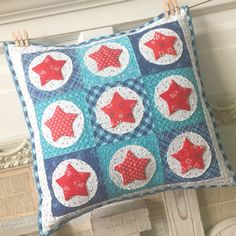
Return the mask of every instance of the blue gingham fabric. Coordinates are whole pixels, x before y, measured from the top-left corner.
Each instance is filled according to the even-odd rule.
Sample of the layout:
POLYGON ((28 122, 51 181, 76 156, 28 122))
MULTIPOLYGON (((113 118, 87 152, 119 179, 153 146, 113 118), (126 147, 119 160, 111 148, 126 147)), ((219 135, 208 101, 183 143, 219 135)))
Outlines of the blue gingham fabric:
POLYGON ((91 116, 91 120, 93 128, 94 134, 95 139, 98 146, 108 143, 113 143, 118 142, 123 140, 127 140, 131 139, 151 133, 154 127, 153 120, 151 113, 151 109, 148 103, 147 96, 145 93, 144 86, 142 82, 141 78, 138 80, 134 80, 130 79, 123 82, 118 82, 111 84, 107 84, 101 87, 94 87, 90 90, 87 91, 87 101, 89 105, 89 109, 91 116), (137 92, 142 99, 144 104, 145 109, 144 113, 144 117, 138 127, 133 130, 133 131, 123 135, 115 134, 109 132, 101 128, 100 124, 97 123, 96 115, 95 112, 97 100, 99 97, 107 88, 115 87, 118 86, 122 86, 130 88, 134 91, 137 92))

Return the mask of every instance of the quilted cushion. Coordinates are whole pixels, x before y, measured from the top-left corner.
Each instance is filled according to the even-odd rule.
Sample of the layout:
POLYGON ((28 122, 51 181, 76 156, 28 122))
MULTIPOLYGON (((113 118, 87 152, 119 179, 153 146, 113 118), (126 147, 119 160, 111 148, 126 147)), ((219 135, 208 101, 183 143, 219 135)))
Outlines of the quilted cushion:
POLYGON ((198 68, 192 22, 187 8, 182 8, 180 16, 174 16, 167 20, 161 14, 140 28, 70 46, 49 46, 33 44, 27 48, 17 47, 11 42, 5 43, 5 52, 23 108, 31 137, 35 179, 39 194, 39 235, 51 235, 58 227, 72 219, 100 206, 121 200, 139 197, 170 189, 234 185, 235 177, 219 142, 212 116, 202 90, 198 68))

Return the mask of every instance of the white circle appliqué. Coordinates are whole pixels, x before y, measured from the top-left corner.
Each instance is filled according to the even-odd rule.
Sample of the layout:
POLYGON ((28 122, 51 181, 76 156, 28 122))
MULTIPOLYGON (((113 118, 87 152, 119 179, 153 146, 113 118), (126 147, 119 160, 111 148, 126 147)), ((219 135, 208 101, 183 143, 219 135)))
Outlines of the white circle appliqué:
POLYGON ((126 69, 128 65, 130 60, 130 56, 128 51, 127 48, 120 44, 116 43, 103 43, 105 44, 101 44, 93 46, 86 51, 84 55, 84 60, 85 64, 91 72, 98 76, 105 77, 110 77, 115 76, 119 74, 126 69), (121 66, 120 67, 116 67, 110 66, 102 70, 98 71, 96 61, 90 57, 88 56, 91 55, 93 53, 97 52, 102 46, 105 46, 111 49, 121 49, 122 51, 118 59, 120 63, 121 66))
POLYGON ((98 185, 98 181, 97 176, 95 172, 90 165, 80 160, 74 159, 70 159, 62 162, 57 166, 53 174, 52 179, 52 186, 55 196, 60 203, 67 207, 77 207, 83 205, 92 199, 95 195, 97 191, 98 185), (65 174, 68 164, 70 164, 76 171, 81 172, 87 172, 91 173, 86 183, 86 187, 88 192, 88 196, 75 196, 68 200, 65 200, 63 189, 56 181, 57 180, 65 175, 65 174))
MULTIPOLYGON (((84 117, 82 111, 73 103, 69 101, 64 100, 60 100, 53 103, 48 106, 43 113, 41 126, 43 135, 49 144, 58 148, 64 148, 68 147, 72 145, 79 139, 83 132, 84 126, 84 117), (54 114, 56 109, 58 106, 66 113, 70 113, 77 114, 77 116, 73 122, 72 128, 74 133, 73 137, 63 136, 61 136, 58 140, 54 141, 52 137, 52 132, 48 126, 44 124, 46 122, 52 118, 54 114)), ((60 128, 60 125, 58 125, 58 128, 60 128)))
POLYGON ((196 92, 196 91, 192 83, 186 78, 182 76, 177 75, 173 75, 165 78, 161 80, 158 84, 155 89, 154 100, 155 103, 157 108, 162 115, 166 118, 173 121, 182 121, 187 119, 192 116, 192 115, 195 111, 197 107, 198 102, 198 98, 196 92), (189 97, 189 103, 191 108, 189 111, 183 110, 179 110, 171 114, 169 114, 169 112, 168 105, 166 101, 160 97, 160 95, 168 90, 172 80, 174 80, 179 86, 184 87, 190 88, 192 89, 191 93, 189 97))
POLYGON ((144 147, 136 145, 128 145, 126 146, 121 148, 117 151, 114 154, 110 162, 109 169, 110 176, 113 182, 120 188, 130 190, 140 188, 146 185, 152 178, 155 172, 156 168, 156 162, 154 157, 152 153, 144 147), (119 172, 114 169, 117 165, 123 162, 126 156, 128 151, 131 151, 136 157, 141 158, 146 158, 150 159, 145 169, 146 176, 146 180, 134 180, 133 182, 129 183, 125 186, 122 181, 122 176, 119 172))
POLYGON ((113 87, 103 92, 97 101, 96 106, 96 116, 98 124, 100 124, 102 128, 111 133, 118 134, 122 135, 123 134, 130 132, 136 128, 140 123, 142 120, 144 112, 144 109, 143 102, 139 95, 134 91, 127 87, 113 87), (113 128, 109 117, 105 112, 100 109, 109 104, 110 104, 115 93, 116 92, 118 92, 124 99, 137 100, 137 102, 132 111, 135 121, 134 123, 122 122, 117 126, 113 128))
POLYGON ((183 44, 178 34, 172 30, 165 28, 159 28, 161 29, 156 29, 148 32, 142 36, 139 42, 139 49, 144 58, 148 61, 154 64, 161 65, 166 65, 171 64, 177 61, 181 56, 183 52, 183 44), (157 34, 158 32, 166 36, 172 36, 176 37, 176 40, 174 44, 174 48, 176 52, 176 55, 166 54, 163 55, 157 59, 155 57, 152 49, 146 46, 145 43, 146 43, 154 38, 156 32, 157 34))
POLYGON ((212 157, 210 148, 208 144, 204 138, 198 134, 196 133, 190 132, 186 132, 177 136, 170 144, 168 148, 167 157, 167 162, 171 170, 177 175, 183 178, 193 178, 198 177, 205 173, 206 171, 209 167, 210 166, 212 157), (179 151, 182 147, 186 138, 192 143, 195 145, 204 146, 205 150, 203 154, 203 159, 205 167, 204 169, 200 169, 194 168, 182 174, 182 170, 180 162, 176 159, 172 157, 173 154, 179 151))
POLYGON ((48 91, 56 90, 57 89, 61 87, 65 84, 66 84, 70 77, 72 73, 73 69, 73 64, 71 58, 65 54, 60 52, 48 52, 39 55, 35 57, 32 61, 29 66, 29 78, 32 84, 37 88, 41 90, 48 91), (55 60, 64 60, 66 61, 64 65, 62 66, 61 70, 63 78, 62 80, 51 80, 44 85, 41 85, 40 75, 31 69, 43 62, 47 56, 51 57, 55 60))

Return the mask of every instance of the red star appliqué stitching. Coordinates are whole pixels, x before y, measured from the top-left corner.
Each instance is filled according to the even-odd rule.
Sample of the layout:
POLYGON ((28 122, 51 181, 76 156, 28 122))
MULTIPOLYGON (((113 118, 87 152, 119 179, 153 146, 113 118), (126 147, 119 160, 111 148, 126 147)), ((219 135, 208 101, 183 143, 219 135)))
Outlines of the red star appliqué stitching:
POLYGON ((121 49, 113 49, 103 45, 104 46, 101 46, 99 50, 89 55, 89 57, 90 57, 96 61, 98 71, 100 71, 108 67, 113 67, 117 68, 121 67, 121 62, 120 64, 119 58, 123 50, 121 49))
POLYGON ((110 103, 104 107, 101 108, 101 110, 107 114, 110 118, 111 124, 113 128, 117 126, 122 122, 135 123, 135 119, 133 115, 133 110, 136 104, 137 104, 137 100, 124 99, 118 92, 115 92, 112 99, 111 103, 110 103))
POLYGON ((47 84, 49 82, 53 80, 63 80, 62 68, 66 62, 65 60, 57 60, 53 59, 49 54, 48 56, 46 56, 42 63, 32 68, 33 71, 37 73, 40 77, 41 85, 43 86, 47 84))
POLYGON ((179 151, 173 154, 172 153, 172 157, 176 159, 180 162, 182 169, 182 173, 185 173, 190 170, 194 168, 200 169, 204 169, 205 165, 204 166, 203 155, 205 151, 205 147, 204 146, 196 145, 189 141, 190 140, 186 138, 182 147, 179 151))
POLYGON ((190 111, 191 109, 191 107, 189 103, 189 97, 192 91, 192 89, 191 88, 183 87, 178 84, 173 80, 172 80, 170 85, 167 91, 161 94, 160 93, 160 97, 166 101, 167 103, 170 115, 179 110, 183 110, 190 111))
POLYGON ((134 181, 135 180, 146 180, 146 176, 145 169, 150 159, 148 158, 140 158, 136 157, 134 153, 130 151, 128 151, 126 156, 123 162, 114 167, 116 171, 118 171, 122 176, 124 186, 134 181))
POLYGON ((74 137, 73 123, 76 118, 79 115, 77 114, 71 113, 67 113, 63 111, 60 107, 61 106, 57 106, 53 115, 50 119, 45 122, 45 124, 51 131, 53 141, 57 141, 60 137, 65 136, 70 137, 74 137))
POLYGON ((156 32, 154 38, 151 40, 145 43, 146 46, 153 50, 154 55, 156 60, 157 60, 164 55, 168 54, 171 55, 176 55, 176 51, 174 47, 175 41, 176 41, 176 37, 174 36, 168 36, 158 32, 156 32))
POLYGON ((88 172, 79 172, 70 164, 68 164, 65 174, 60 178, 56 180, 56 181, 61 188, 63 189, 65 200, 69 200, 75 196, 88 196, 89 194, 86 185, 87 181, 90 176, 90 173, 88 172))

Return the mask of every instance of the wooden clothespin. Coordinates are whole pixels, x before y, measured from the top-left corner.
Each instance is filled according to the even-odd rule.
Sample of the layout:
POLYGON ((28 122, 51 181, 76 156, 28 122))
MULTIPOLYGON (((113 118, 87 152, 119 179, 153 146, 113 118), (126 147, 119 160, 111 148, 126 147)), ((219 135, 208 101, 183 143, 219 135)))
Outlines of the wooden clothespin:
POLYGON ((175 14, 174 4, 173 4, 172 0, 168 0, 169 11, 171 16, 174 16, 175 14))
POLYGON ((165 16, 166 19, 169 19, 169 6, 167 2, 165 1, 167 0, 162 0, 162 6, 165 16))
POLYGON ((177 0, 162 0, 162 2, 164 13, 166 18, 169 19, 170 16, 179 15, 180 13, 180 9, 178 5, 177 0))
POLYGON ((180 15, 180 10, 177 0, 173 0, 173 2, 175 10, 175 14, 180 15))
POLYGON ((28 32, 25 30, 21 31, 23 32, 19 31, 16 31, 12 33, 13 39, 15 43, 16 46, 19 47, 28 47, 29 45, 29 39, 28 32))

